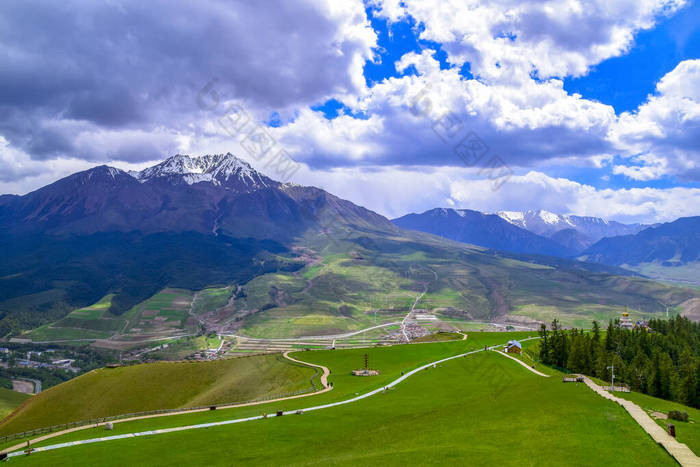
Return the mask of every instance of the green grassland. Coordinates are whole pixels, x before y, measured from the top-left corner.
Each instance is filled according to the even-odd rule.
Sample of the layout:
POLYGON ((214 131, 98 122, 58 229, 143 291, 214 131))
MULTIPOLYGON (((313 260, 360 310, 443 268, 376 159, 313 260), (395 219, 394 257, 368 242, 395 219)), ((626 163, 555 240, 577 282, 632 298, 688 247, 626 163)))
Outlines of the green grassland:
MULTIPOLYGON (((334 351, 330 350, 302 352, 295 354, 298 358, 308 362, 326 365, 332 371, 328 381, 334 384, 334 391, 312 396, 313 404, 319 404, 340 401, 387 384, 400 376, 402 371, 408 371, 416 367, 438 359, 504 342, 512 338, 522 338, 536 333, 489 333, 472 333, 466 341, 440 342, 415 345, 403 345, 334 351), (368 354, 370 366, 381 370, 380 376, 369 378, 359 378, 351 375, 351 371, 363 366, 364 354, 368 354)), ((274 412, 279 409, 288 410, 308 406, 307 399, 300 399, 245 407, 132 421, 116 424, 115 433, 130 432, 173 427, 190 424, 203 423, 274 412)), ((87 390, 83 388, 83 381, 90 384, 91 380, 81 377, 56 387, 60 388, 74 383, 56 397, 55 406, 76 404, 73 398, 80 398, 79 394, 87 390)), ((89 429, 68 434, 45 442, 44 444, 84 439, 103 435, 104 431, 89 429)), ((26 413, 19 413, 17 417, 17 424, 26 417, 26 413)), ((110 407, 108 411, 122 413, 119 407, 110 407)), ((241 358, 256 362, 258 356, 241 358)), ((145 372, 150 367, 142 365, 133 368, 143 368, 145 372)), ((4 427, 0 424, 0 434, 5 434, 4 427)), ((182 363, 182 365, 198 365, 191 363, 182 363)), ((121 400, 111 399, 121 405, 121 400)), ((240 360, 236 358, 228 361, 240 360)))
MULTIPOLYGON (((12 459, 23 465, 95 465, 154 464, 223 465, 241 464, 344 465, 460 464, 465 465, 675 465, 674 461, 616 404, 599 397, 583 385, 563 384, 556 378, 543 378, 490 351, 452 360, 413 375, 394 389, 350 404, 307 413, 221 426, 70 447, 12 459)), ((114 434, 242 417, 280 409, 290 410, 342 399, 384 385, 404 371, 445 355, 523 335, 519 334, 473 333, 467 341, 406 345, 370 350, 370 366, 383 372, 376 378, 353 377, 348 373, 360 363, 364 350, 297 352, 297 357, 331 367, 334 391, 317 396, 267 405, 135 421, 115 425, 114 434)), ((90 429, 85 432, 76 432, 42 443, 48 444, 104 435, 104 430, 90 429)))
POLYGON ((192 310, 196 315, 215 310, 226 305, 235 288, 232 285, 227 287, 205 289, 196 293, 195 295, 196 299, 192 302, 192 310))
POLYGON ((189 314, 193 296, 191 291, 180 289, 164 289, 131 309, 125 315, 128 321, 125 332, 125 336, 134 335, 138 336, 152 334, 167 334, 185 328, 188 324, 189 314))
POLYGON ((96 370, 44 391, 37 395, 21 410, 0 424, 0 435, 15 433, 39 427, 106 416, 150 410, 200 406, 212 404, 244 401, 306 389, 311 386, 310 379, 315 373, 311 368, 295 365, 276 355, 266 355, 202 362, 165 362, 96 370))
POLYGON ((446 341, 459 340, 463 339, 463 335, 458 333, 448 332, 438 332, 432 334, 415 339, 411 341, 412 343, 433 342, 446 341))
POLYGON ((685 285, 700 286, 700 279, 698 276, 698 269, 700 266, 700 262, 695 261, 684 264, 679 263, 672 266, 666 266, 658 262, 644 263, 636 265, 624 265, 625 268, 636 271, 644 275, 655 279, 672 283, 679 283, 685 285))
POLYGON ((0 388, 0 419, 3 419, 29 398, 33 396, 18 392, 5 388, 0 388))

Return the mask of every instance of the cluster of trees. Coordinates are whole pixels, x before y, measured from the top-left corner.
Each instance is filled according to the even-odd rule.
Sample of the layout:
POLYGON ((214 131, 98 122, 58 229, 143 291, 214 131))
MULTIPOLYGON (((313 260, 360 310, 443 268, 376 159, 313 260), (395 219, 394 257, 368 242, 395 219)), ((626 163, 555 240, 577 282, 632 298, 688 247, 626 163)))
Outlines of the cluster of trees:
POLYGON ((573 330, 564 330, 556 319, 549 329, 543 324, 540 330, 540 362, 566 369, 572 372, 585 374, 609 381, 611 377, 610 367, 614 366, 616 382, 624 382, 634 390, 694 407, 700 407, 700 325, 682 317, 675 317, 668 320, 650 320, 648 328, 640 327, 630 330, 620 328, 618 321, 610 322, 606 331, 602 332, 597 322, 593 322, 593 331, 573 330))

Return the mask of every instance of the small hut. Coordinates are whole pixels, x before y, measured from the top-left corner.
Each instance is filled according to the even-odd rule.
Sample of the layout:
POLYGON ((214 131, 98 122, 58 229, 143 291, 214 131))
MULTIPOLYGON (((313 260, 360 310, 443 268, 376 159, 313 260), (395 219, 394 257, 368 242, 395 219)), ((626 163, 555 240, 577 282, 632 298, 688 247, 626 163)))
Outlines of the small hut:
POLYGON ((521 343, 516 340, 512 340, 507 343, 507 344, 504 349, 506 353, 510 353, 521 354, 522 352, 522 347, 521 343))

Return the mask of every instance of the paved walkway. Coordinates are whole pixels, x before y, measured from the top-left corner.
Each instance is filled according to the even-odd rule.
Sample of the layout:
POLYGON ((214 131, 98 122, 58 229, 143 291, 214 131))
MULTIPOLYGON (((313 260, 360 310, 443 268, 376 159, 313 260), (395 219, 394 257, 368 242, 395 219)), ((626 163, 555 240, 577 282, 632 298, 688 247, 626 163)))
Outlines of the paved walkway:
MULTIPOLYGON (((81 440, 34 448, 32 452, 35 453, 67 447, 142 436, 162 434, 186 430, 205 428, 216 426, 221 426, 266 418, 261 415, 252 417, 215 422, 133 433, 81 440)), ((283 412, 284 416, 329 408, 355 402, 385 391, 395 386, 416 373, 444 362, 485 351, 487 349, 480 349, 449 357, 429 363, 408 372, 387 385, 353 398, 338 402, 315 406, 308 408, 283 412)), ((24 451, 9 452, 24 448, 26 442, 3 451, 8 453, 8 457, 25 455, 24 451)), ((318 366, 300 360, 293 360, 307 365, 318 366)), ((52 434, 53 436, 77 430, 73 429, 64 432, 52 434)), ((306 396, 302 395, 277 400, 283 400, 306 396)), ((493 350, 503 345, 489 347, 488 350, 493 350)), ((319 366, 324 369, 324 375, 327 379, 327 368, 319 366)), ((539 339, 538 336, 521 340, 539 339)), ((33 440, 33 442, 41 441, 46 437, 33 440)), ((320 391, 309 394, 311 395, 320 394, 320 391)), ((150 418, 148 417, 136 417, 133 419, 142 418, 150 418)), ((327 387, 323 392, 332 389, 327 387)), ((241 406, 253 404, 242 404, 241 406)))
POLYGON ((496 352, 510 359, 515 361, 520 364, 526 368, 530 371, 540 376, 545 377, 549 377, 551 376, 540 372, 529 366, 524 362, 501 351, 496 350, 496 352))
POLYGON ((664 447, 670 455, 674 457, 681 466, 688 467, 700 467, 700 460, 687 445, 679 442, 671 436, 652 419, 646 412, 633 402, 618 397, 613 395, 595 383, 590 378, 583 376, 586 385, 599 395, 605 398, 620 404, 635 420, 656 442, 664 447))

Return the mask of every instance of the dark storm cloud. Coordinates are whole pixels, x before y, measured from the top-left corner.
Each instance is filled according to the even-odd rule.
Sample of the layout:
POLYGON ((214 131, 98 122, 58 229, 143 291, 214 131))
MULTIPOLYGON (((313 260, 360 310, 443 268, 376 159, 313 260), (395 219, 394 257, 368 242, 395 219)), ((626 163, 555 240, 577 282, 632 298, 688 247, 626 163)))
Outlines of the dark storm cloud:
MULTIPOLYGON (((343 27, 362 26, 364 17, 335 14, 330 7, 312 1, 292 2, 276 0, 262 2, 110 1, 75 0, 71 1, 0 1, 0 133, 14 146, 27 152, 34 158, 54 157, 58 154, 91 159, 105 159, 108 151, 97 148, 98 154, 74 154, 96 147, 86 139, 104 132, 129 137, 128 130, 181 129, 196 118, 195 94, 212 78, 218 78, 218 91, 223 97, 243 100, 258 108, 282 109, 297 105, 307 105, 332 94, 356 90, 351 71, 358 55, 367 56, 373 39, 361 34, 342 34, 343 27)), ((161 148, 161 135, 151 143, 161 148)))

